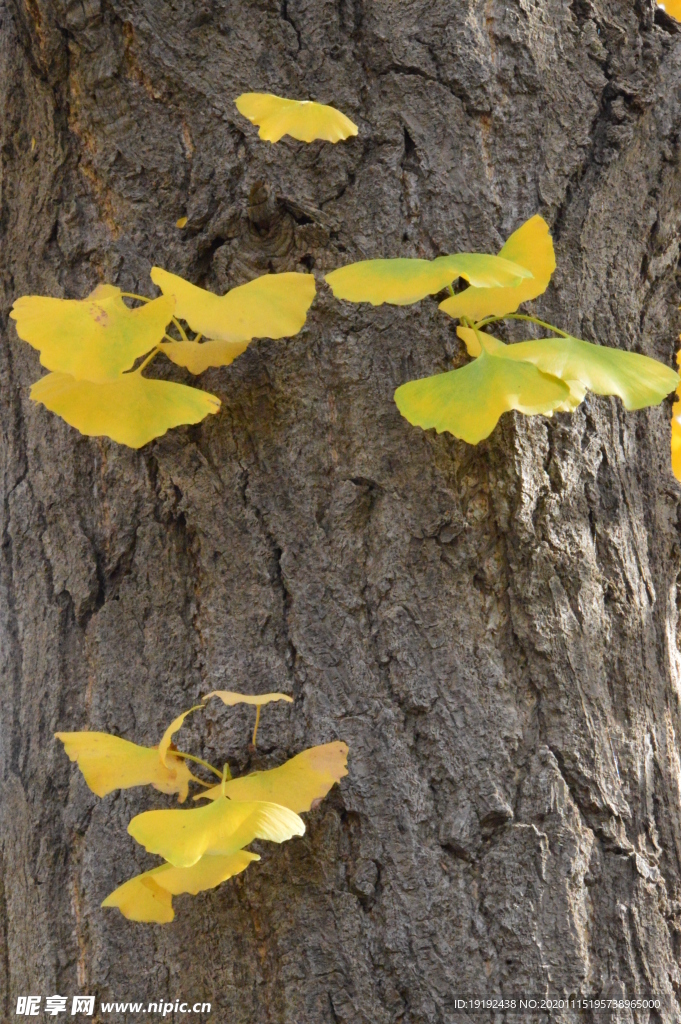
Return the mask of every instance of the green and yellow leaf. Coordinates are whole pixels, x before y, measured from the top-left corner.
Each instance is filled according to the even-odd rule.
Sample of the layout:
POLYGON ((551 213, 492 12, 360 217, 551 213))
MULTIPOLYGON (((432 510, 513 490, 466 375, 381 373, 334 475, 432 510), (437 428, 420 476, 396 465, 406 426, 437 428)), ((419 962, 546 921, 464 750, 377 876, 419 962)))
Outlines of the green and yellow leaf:
MULTIPOLYGON (((192 330, 214 340, 232 343, 248 342, 254 338, 266 338, 279 339, 297 334, 304 325, 307 313, 315 295, 315 280, 312 274, 285 273, 264 275, 219 296, 198 287, 158 267, 154 267, 151 272, 152 279, 165 295, 175 300, 175 315, 188 323, 192 330)), ((227 361, 208 365, 228 365, 240 352, 227 347, 223 350, 216 348, 209 351, 212 357, 223 351, 227 361)))
POLYGON ((172 297, 164 296, 134 309, 126 307, 119 288, 109 285, 100 285, 84 300, 74 300, 35 296, 23 296, 16 301, 10 315, 16 322, 18 336, 41 352, 40 363, 48 369, 69 374, 76 379, 101 383, 114 380, 124 371, 130 369, 137 359, 151 350, 160 342, 173 315, 174 305, 172 297))
MULTIPOLYGON (((272 802, 288 808, 298 814, 308 811, 326 796, 330 789, 347 774, 348 747, 344 742, 337 741, 307 749, 278 767, 267 771, 254 772, 227 782, 225 786, 225 795, 233 800, 247 801, 251 800, 272 802)), ((215 800, 221 796, 221 784, 194 797, 215 800)))
POLYGON ((238 111, 259 128, 258 134, 261 139, 273 143, 288 135, 297 140, 309 143, 316 140, 321 140, 336 143, 358 134, 358 128, 348 117, 333 107, 310 101, 293 100, 266 93, 244 93, 235 100, 238 111))
POLYGON ((494 287, 515 285, 531 276, 531 271, 508 259, 482 254, 461 253, 429 260, 401 258, 368 260, 354 263, 330 272, 324 277, 336 298, 354 302, 366 302, 376 305, 387 303, 398 305, 411 304, 440 291, 461 276, 473 284, 485 289, 494 287))
MULTIPOLYGON (((506 345, 498 339, 483 334, 486 346, 498 356, 511 360, 531 363, 544 373, 559 378, 568 384, 575 397, 581 392, 580 402, 586 389, 598 395, 614 395, 620 397, 627 410, 634 410, 658 404, 679 385, 679 376, 675 371, 656 360, 643 355, 597 345, 572 337, 564 338, 560 337, 527 341, 506 345)), ((470 329, 458 328, 457 332, 466 342, 469 352, 473 346, 470 329)))
POLYGON ((164 864, 127 881, 110 894, 102 903, 102 907, 117 907, 125 917, 132 920, 146 922, 167 923, 173 920, 172 896, 187 893, 194 895, 215 887, 244 870, 253 862, 261 859, 256 854, 242 850, 228 856, 203 856, 193 867, 177 868, 170 864, 164 864))
POLYGON ((259 707, 266 705, 272 702, 283 701, 293 703, 293 697, 279 692, 275 692, 258 695, 245 695, 237 692, 227 691, 213 691, 202 699, 207 700, 213 697, 217 697, 227 706, 231 707, 241 703, 259 707))
POLYGON ((516 311, 521 303, 537 297, 546 290, 556 265, 552 240, 547 223, 536 214, 512 234, 499 252, 499 256, 525 268, 533 274, 531 278, 522 280, 513 285, 503 285, 497 288, 479 288, 474 285, 440 303, 439 308, 455 319, 465 317, 476 322, 487 316, 502 316, 516 311))
POLYGON ((187 798, 189 784, 194 778, 183 760, 166 751, 163 761, 157 748, 143 747, 118 737, 99 732, 84 731, 80 732, 59 732, 54 735, 63 742, 66 754, 72 762, 77 763, 89 788, 100 798, 115 790, 149 785, 166 794, 178 794, 179 801, 183 802, 187 798))
POLYGON ((438 433, 446 431, 471 444, 476 444, 490 435, 502 414, 507 411, 516 410, 527 415, 542 414, 549 415, 568 400, 570 393, 566 383, 543 373, 530 363, 517 362, 482 351, 479 357, 462 368, 404 384, 395 391, 395 400, 401 414, 411 423, 424 429, 435 428, 438 433))
POLYGON ((214 340, 202 342, 186 341, 165 343, 160 346, 161 352, 165 355, 174 363, 187 369, 193 374, 197 375, 212 367, 228 366, 249 347, 249 341, 234 342, 214 340))
POLYGON ((257 801, 239 802, 222 797, 207 805, 186 811, 168 810, 157 810, 145 812, 133 818, 128 827, 129 834, 149 852, 158 854, 176 867, 191 867, 206 854, 227 856, 237 852, 257 838, 280 843, 305 832, 305 826, 299 816, 287 808, 274 803, 257 801))
POLYGON ((214 395, 180 384, 144 378, 138 370, 121 376, 113 382, 99 384, 74 378, 64 373, 50 373, 31 386, 30 398, 41 403, 83 434, 89 436, 106 436, 119 443, 137 449, 174 427, 184 424, 195 424, 219 410, 221 401, 214 395))

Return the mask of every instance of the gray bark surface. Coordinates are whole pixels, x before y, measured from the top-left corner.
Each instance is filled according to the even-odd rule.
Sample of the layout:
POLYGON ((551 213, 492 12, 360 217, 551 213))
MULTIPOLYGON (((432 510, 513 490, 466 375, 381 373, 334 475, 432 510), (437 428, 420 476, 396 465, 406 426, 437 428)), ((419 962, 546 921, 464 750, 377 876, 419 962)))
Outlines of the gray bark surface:
MULTIPOLYGON (((453 325, 431 299, 408 309, 335 303, 320 275, 355 258, 494 250, 525 218, 540 211, 554 232, 559 268, 537 311, 582 337, 672 361, 678 332, 680 37, 673 23, 646 0, 248 0, 1 0, 0 5, 2 538, 0 580, 0 1013, 10 1022, 18 994, 93 993, 99 998, 208 1000, 216 1024, 454 1022, 457 996, 657 997, 667 1002, 658 1016, 620 1011, 618 1020, 678 1020, 681 1012, 681 802, 680 497, 669 463, 669 405, 628 415, 617 400, 589 397, 574 416, 509 417, 478 447, 410 427, 392 403, 396 385, 466 361, 453 325), (305 329, 290 341, 255 341, 231 368, 208 371, 199 384, 222 398, 222 412, 197 427, 176 429, 139 452, 82 436, 27 398, 40 364, 6 317, 16 296, 33 293, 81 297, 103 279, 149 295, 154 263, 219 292, 267 271, 315 270, 320 288, 305 329), (215 688, 290 691, 297 703, 265 711, 257 756, 247 752, 251 714, 213 706, 187 723, 183 748, 241 770, 272 765, 310 745, 340 738, 350 745, 349 776, 308 819, 306 836, 280 847, 261 845, 262 863, 210 893, 175 899, 176 920, 164 927, 138 925, 98 906, 115 885, 155 863, 125 832, 136 811, 173 803, 138 789, 96 799, 53 737, 54 730, 108 730, 140 743, 156 743, 172 717, 215 688), (253 89, 333 103, 359 124, 359 137, 340 144, 263 143, 232 104, 237 94, 253 89)), ((604 1019, 568 1010, 557 1020, 604 1019)))

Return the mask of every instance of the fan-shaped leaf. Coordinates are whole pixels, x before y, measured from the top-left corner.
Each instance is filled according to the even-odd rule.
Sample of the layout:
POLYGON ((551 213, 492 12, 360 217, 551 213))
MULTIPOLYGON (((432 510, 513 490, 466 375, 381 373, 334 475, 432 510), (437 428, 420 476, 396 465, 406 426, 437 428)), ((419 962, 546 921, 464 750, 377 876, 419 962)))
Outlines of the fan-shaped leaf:
POLYGON ((324 277, 336 298, 356 302, 368 302, 374 305, 386 303, 401 305, 411 304, 439 291, 460 276, 483 288, 505 285, 513 285, 530 276, 531 271, 508 260, 484 254, 461 253, 429 260, 400 258, 368 260, 354 263, 330 272, 324 277))
MULTIPOLYGON (((337 741, 305 750, 279 767, 266 771, 255 772, 229 781, 225 786, 225 796, 237 800, 263 800, 282 805, 299 814, 310 810, 313 805, 324 798, 335 783, 339 782, 347 773, 347 762, 348 748, 345 743, 337 741)), ((215 800, 221 796, 221 786, 218 785, 194 797, 215 800)))
POLYGON ((288 695, 278 692, 269 693, 260 695, 245 695, 240 693, 229 691, 214 691, 206 695, 203 699, 207 700, 212 697, 218 697, 226 705, 230 707, 242 703, 254 706, 263 706, 273 702, 280 701, 293 702, 293 698, 288 695))
POLYGON ((191 341, 166 343, 161 345, 161 350, 173 363, 184 367, 197 376, 210 367, 228 366, 248 347, 249 341, 234 342, 213 340, 199 343, 191 341))
POLYGON ((402 415, 411 423, 426 429, 434 427, 437 432, 447 431, 471 444, 476 444, 490 435, 503 412, 514 409, 527 415, 552 413, 569 398, 569 389, 562 381, 542 373, 529 363, 515 362, 483 351, 479 357, 462 368, 402 385, 395 393, 395 401, 402 415))
POLYGON ((274 144, 287 134, 295 139, 309 143, 315 140, 322 140, 334 143, 358 135, 358 128, 349 118, 333 107, 310 101, 291 100, 267 93, 244 93, 235 100, 238 111, 259 128, 259 137, 274 144))
POLYGON ((128 827, 128 833, 150 852, 159 854, 176 867, 190 867, 206 854, 226 856, 235 853, 257 838, 281 843, 296 835, 304 835, 305 825, 297 814, 277 804, 265 802, 238 802, 221 797, 208 805, 186 811, 158 810, 145 812, 133 818, 128 827))
POLYGON ((115 790, 149 785, 166 794, 177 793, 180 803, 186 799, 189 782, 194 778, 183 760, 168 752, 162 762, 158 749, 140 746, 118 737, 99 732, 84 731, 80 732, 59 732, 54 735, 63 742, 66 753, 70 760, 77 763, 89 788, 100 798, 115 790))
POLYGON ((16 301, 10 315, 16 322, 18 336, 41 352, 41 364, 51 370, 67 373, 76 379, 102 383, 113 380, 132 366, 137 358, 147 353, 160 342, 173 315, 174 303, 172 297, 164 296, 135 309, 128 308, 123 301, 120 290, 112 285, 100 285, 85 300, 73 300, 36 296, 23 296, 16 301))
MULTIPOLYGON (((305 323, 307 312, 315 296, 315 280, 312 274, 285 273, 264 275, 219 296, 198 287, 158 267, 151 270, 151 278, 164 294, 175 299, 175 315, 186 321, 193 330, 211 339, 227 342, 247 342, 255 338, 267 338, 277 339, 297 334, 305 323)), ((239 353, 225 349, 231 360, 239 353)))
POLYGON ((556 265, 553 245, 548 226, 541 216, 536 215, 526 222, 510 236, 498 254, 532 272, 532 278, 520 281, 516 285, 482 289, 472 286, 440 303, 439 308, 454 318, 466 317, 473 321, 477 321, 489 315, 500 316, 516 311, 521 303, 537 297, 545 291, 556 265))
MULTIPOLYGON (((620 397, 628 411, 658 404, 679 385, 679 376, 675 371, 656 360, 643 355, 592 344, 573 337, 532 340, 507 345, 485 334, 485 344, 494 345, 494 354, 510 360, 531 363, 544 373, 560 378, 567 383, 576 398, 581 386, 581 401, 585 388, 599 395, 615 395, 620 397)), ((465 328, 458 331, 461 335, 465 328)))
POLYGON ((117 907, 126 918, 135 921, 147 923, 170 923, 174 918, 171 893, 159 885, 151 875, 150 871, 126 882, 109 895, 102 903, 102 907, 117 907))
POLYGON ((186 893, 195 894, 213 888, 242 871, 251 863, 260 859, 256 854, 242 850, 229 856, 204 856, 194 865, 187 868, 177 868, 170 864, 164 864, 129 880, 119 887, 103 901, 102 907, 118 907, 125 917, 137 921, 166 923, 174 919, 171 896, 186 893))
POLYGON ((51 373, 32 385, 30 396, 35 402, 40 402, 82 433, 89 436, 105 436, 132 448, 139 448, 177 425, 197 423, 220 408, 220 400, 214 395, 180 384, 145 378, 138 371, 123 375, 113 382, 100 384, 77 380, 64 373, 51 373))

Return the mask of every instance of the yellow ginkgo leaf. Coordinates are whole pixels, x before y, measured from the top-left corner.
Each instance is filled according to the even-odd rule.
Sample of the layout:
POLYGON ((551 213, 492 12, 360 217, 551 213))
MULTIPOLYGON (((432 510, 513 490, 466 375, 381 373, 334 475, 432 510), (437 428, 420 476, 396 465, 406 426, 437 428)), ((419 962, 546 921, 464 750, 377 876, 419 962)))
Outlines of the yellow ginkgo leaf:
POLYGON ((101 383, 113 380, 133 365, 137 358, 147 353, 160 342, 173 315, 174 302, 171 296, 163 296, 134 309, 125 306, 119 288, 109 285, 100 285, 84 300, 73 300, 36 296, 23 296, 16 301, 10 315, 16 322, 18 336, 40 351, 41 364, 51 370, 67 373, 76 379, 101 383))
POLYGON ((187 216, 181 216, 176 222, 176 227, 180 229, 184 228, 187 224, 188 220, 187 216))
MULTIPOLYGON (((671 456, 673 473, 677 480, 681 481, 681 403, 681 382, 676 391, 677 400, 672 409, 671 432, 671 456)), ((681 367, 681 348, 677 353, 676 360, 678 365, 681 367)))
POLYGON ((266 705, 272 702, 283 701, 293 703, 293 699, 291 696, 278 692, 269 693, 260 695, 245 695, 237 692, 227 691, 212 691, 202 699, 207 700, 212 697, 218 697, 227 706, 231 707, 241 703, 259 707, 266 705))
POLYGON ((170 923, 174 918, 171 893, 159 885, 151 875, 151 871, 131 879, 119 887, 102 902, 102 907, 117 907, 126 918, 135 921, 147 923, 170 923))
MULTIPOLYGON (((235 800, 262 800, 282 805, 299 814, 308 811, 325 797, 334 784, 347 775, 347 765, 348 746, 343 742, 338 741, 307 749, 278 767, 267 771, 259 771, 228 781, 225 785, 225 796, 235 800)), ((215 800, 221 796, 222 786, 218 785, 194 797, 215 800)))
MULTIPOLYGON (((673 415, 671 423, 671 456, 673 473, 677 480, 681 481, 681 418, 677 415, 673 415)), ((681 395, 678 396, 681 400, 681 395)))
POLYGON ((194 706, 175 718, 166 730, 158 746, 158 756, 163 764, 167 766, 169 758, 176 760, 169 752, 174 734, 179 731, 186 717, 195 710, 203 708, 204 704, 200 704, 194 706))
MULTIPOLYGON (((559 378, 568 384, 573 392, 581 385, 582 393, 587 389, 598 395, 614 395, 620 397, 627 410, 634 410, 658 404, 679 385, 679 376, 675 371, 656 360, 643 355, 597 345, 572 337, 558 337, 520 342, 508 345, 488 335, 483 335, 488 350, 504 358, 533 364, 542 372, 559 378)), ((468 330, 459 328, 458 332, 461 337, 468 330)))
POLYGON ((75 380, 72 376, 62 373, 50 373, 32 386, 30 396, 35 402, 40 402, 83 434, 90 436, 106 436, 121 444, 137 449, 174 427, 183 424, 195 424, 219 410, 221 401, 214 395, 180 384, 143 378, 139 371, 121 375, 116 381, 101 384, 75 380))
POLYGON ((663 8, 668 15, 678 21, 681 21, 681 0, 664 0, 664 2, 657 5, 663 8))
POLYGON ((548 226, 541 216, 535 215, 512 234, 499 252, 499 256, 523 267, 532 273, 531 278, 520 281, 516 285, 480 289, 474 285, 440 303, 439 308, 454 318, 465 317, 475 322, 487 316, 502 316, 516 311, 521 303, 537 297, 545 291, 556 265, 552 240, 548 226))
MULTIPOLYGON (((297 334, 305 323, 307 312, 315 296, 314 275, 292 272, 264 275, 219 296, 198 287, 158 267, 154 267, 151 272, 152 280, 164 294, 175 299, 175 315, 186 321, 192 329, 210 339, 228 342, 247 342, 255 338, 268 338, 277 339, 297 334)), ((230 362, 238 353, 226 349, 230 362)))
POLYGON ((530 363, 517 362, 482 351, 479 357, 462 368, 404 384, 395 391, 395 400, 401 414, 411 423, 424 429, 435 428, 437 432, 447 431, 471 444, 476 444, 490 435, 502 414, 513 409, 528 415, 550 414, 566 402, 570 393, 566 384, 555 377, 545 375, 530 363))
POLYGON ((514 285, 531 276, 531 271, 507 259, 483 254, 461 253, 429 260, 402 258, 367 260, 354 263, 330 272, 324 277, 336 298, 356 302, 368 302, 375 306, 385 303, 400 305, 411 304, 440 291, 460 276, 484 289, 504 285, 514 285))
POLYGON ((89 788, 100 798, 115 790, 149 785, 166 794, 177 793, 180 803, 186 799, 189 783, 194 778, 183 759, 175 757, 172 752, 166 752, 164 761, 160 758, 158 749, 141 746, 115 736, 99 732, 84 731, 80 732, 59 732, 54 735, 63 742, 66 753, 70 760, 77 763, 89 788))
POLYGON ((228 366, 248 347, 249 341, 234 342, 213 340, 199 343, 191 341, 186 341, 167 343, 160 345, 162 353, 168 357, 173 363, 184 367, 197 376, 210 367, 228 366))
POLYGON ((305 826, 299 816, 285 807, 269 802, 239 802, 222 797, 205 806, 185 811, 169 810, 157 810, 145 812, 133 818, 128 827, 128 833, 151 853, 157 853, 170 863, 178 867, 190 867, 206 854, 226 856, 235 853, 257 838, 279 843, 304 834, 305 826))
POLYGON ((204 856, 195 865, 185 868, 177 868, 170 864, 164 864, 129 880, 112 892, 102 903, 102 907, 117 907, 126 918, 136 921, 166 923, 173 920, 172 896, 187 893, 194 895, 215 887, 247 868, 249 864, 260 859, 256 854, 242 850, 228 856, 204 856))
POLYGON ((273 143, 288 135, 297 140, 309 143, 316 140, 323 140, 333 143, 358 135, 358 128, 349 118, 333 107, 306 100, 302 101, 283 98, 270 93, 244 93, 234 101, 239 112, 259 128, 258 134, 261 139, 273 143))

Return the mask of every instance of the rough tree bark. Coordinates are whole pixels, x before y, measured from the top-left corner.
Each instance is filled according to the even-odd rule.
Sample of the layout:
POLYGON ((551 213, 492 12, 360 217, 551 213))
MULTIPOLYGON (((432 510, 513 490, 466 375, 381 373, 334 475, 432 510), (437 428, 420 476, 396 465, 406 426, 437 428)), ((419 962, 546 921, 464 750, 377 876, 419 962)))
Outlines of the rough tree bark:
POLYGON ((409 427, 391 400, 397 384, 465 361, 452 324, 430 300, 408 309, 345 306, 332 301, 320 273, 361 256, 491 251, 529 215, 541 211, 555 234, 559 270, 537 309, 582 337, 672 360, 678 331, 680 40, 674 24, 644 0, 113 0, 4 0, 0 1, 1 223, 2 608, 0 978, 3 1020, 12 1020, 18 994, 86 993, 121 999, 177 996, 210 1000, 219 1024, 453 1021, 456 996, 655 996, 668 1000, 658 1019, 679 1019, 681 886, 679 491, 669 467, 669 406, 628 415, 616 400, 588 398, 574 417, 506 418, 478 448, 409 427), (177 429, 139 453, 80 435, 28 400, 27 385, 40 375, 37 355, 17 339, 6 313, 20 293, 82 296, 102 279, 148 294, 154 262, 218 291, 270 270, 315 269, 321 288, 305 330, 289 342, 257 342, 229 369, 208 371, 201 383, 222 398, 223 412, 197 427, 177 429), (351 747, 350 776, 314 814, 304 839, 264 850, 261 864, 209 894, 178 899, 172 926, 140 926, 98 906, 113 887, 152 862, 124 831, 135 811, 164 802, 135 789, 97 801, 52 736, 56 729, 102 729, 150 743, 177 713, 214 687, 291 691, 297 704, 264 715, 259 759, 248 758, 246 714, 212 708, 187 729, 195 751, 239 767, 273 764, 310 744, 343 737, 351 747), (246 89, 332 101, 359 124, 360 135, 344 144, 261 143, 232 103, 246 89))

